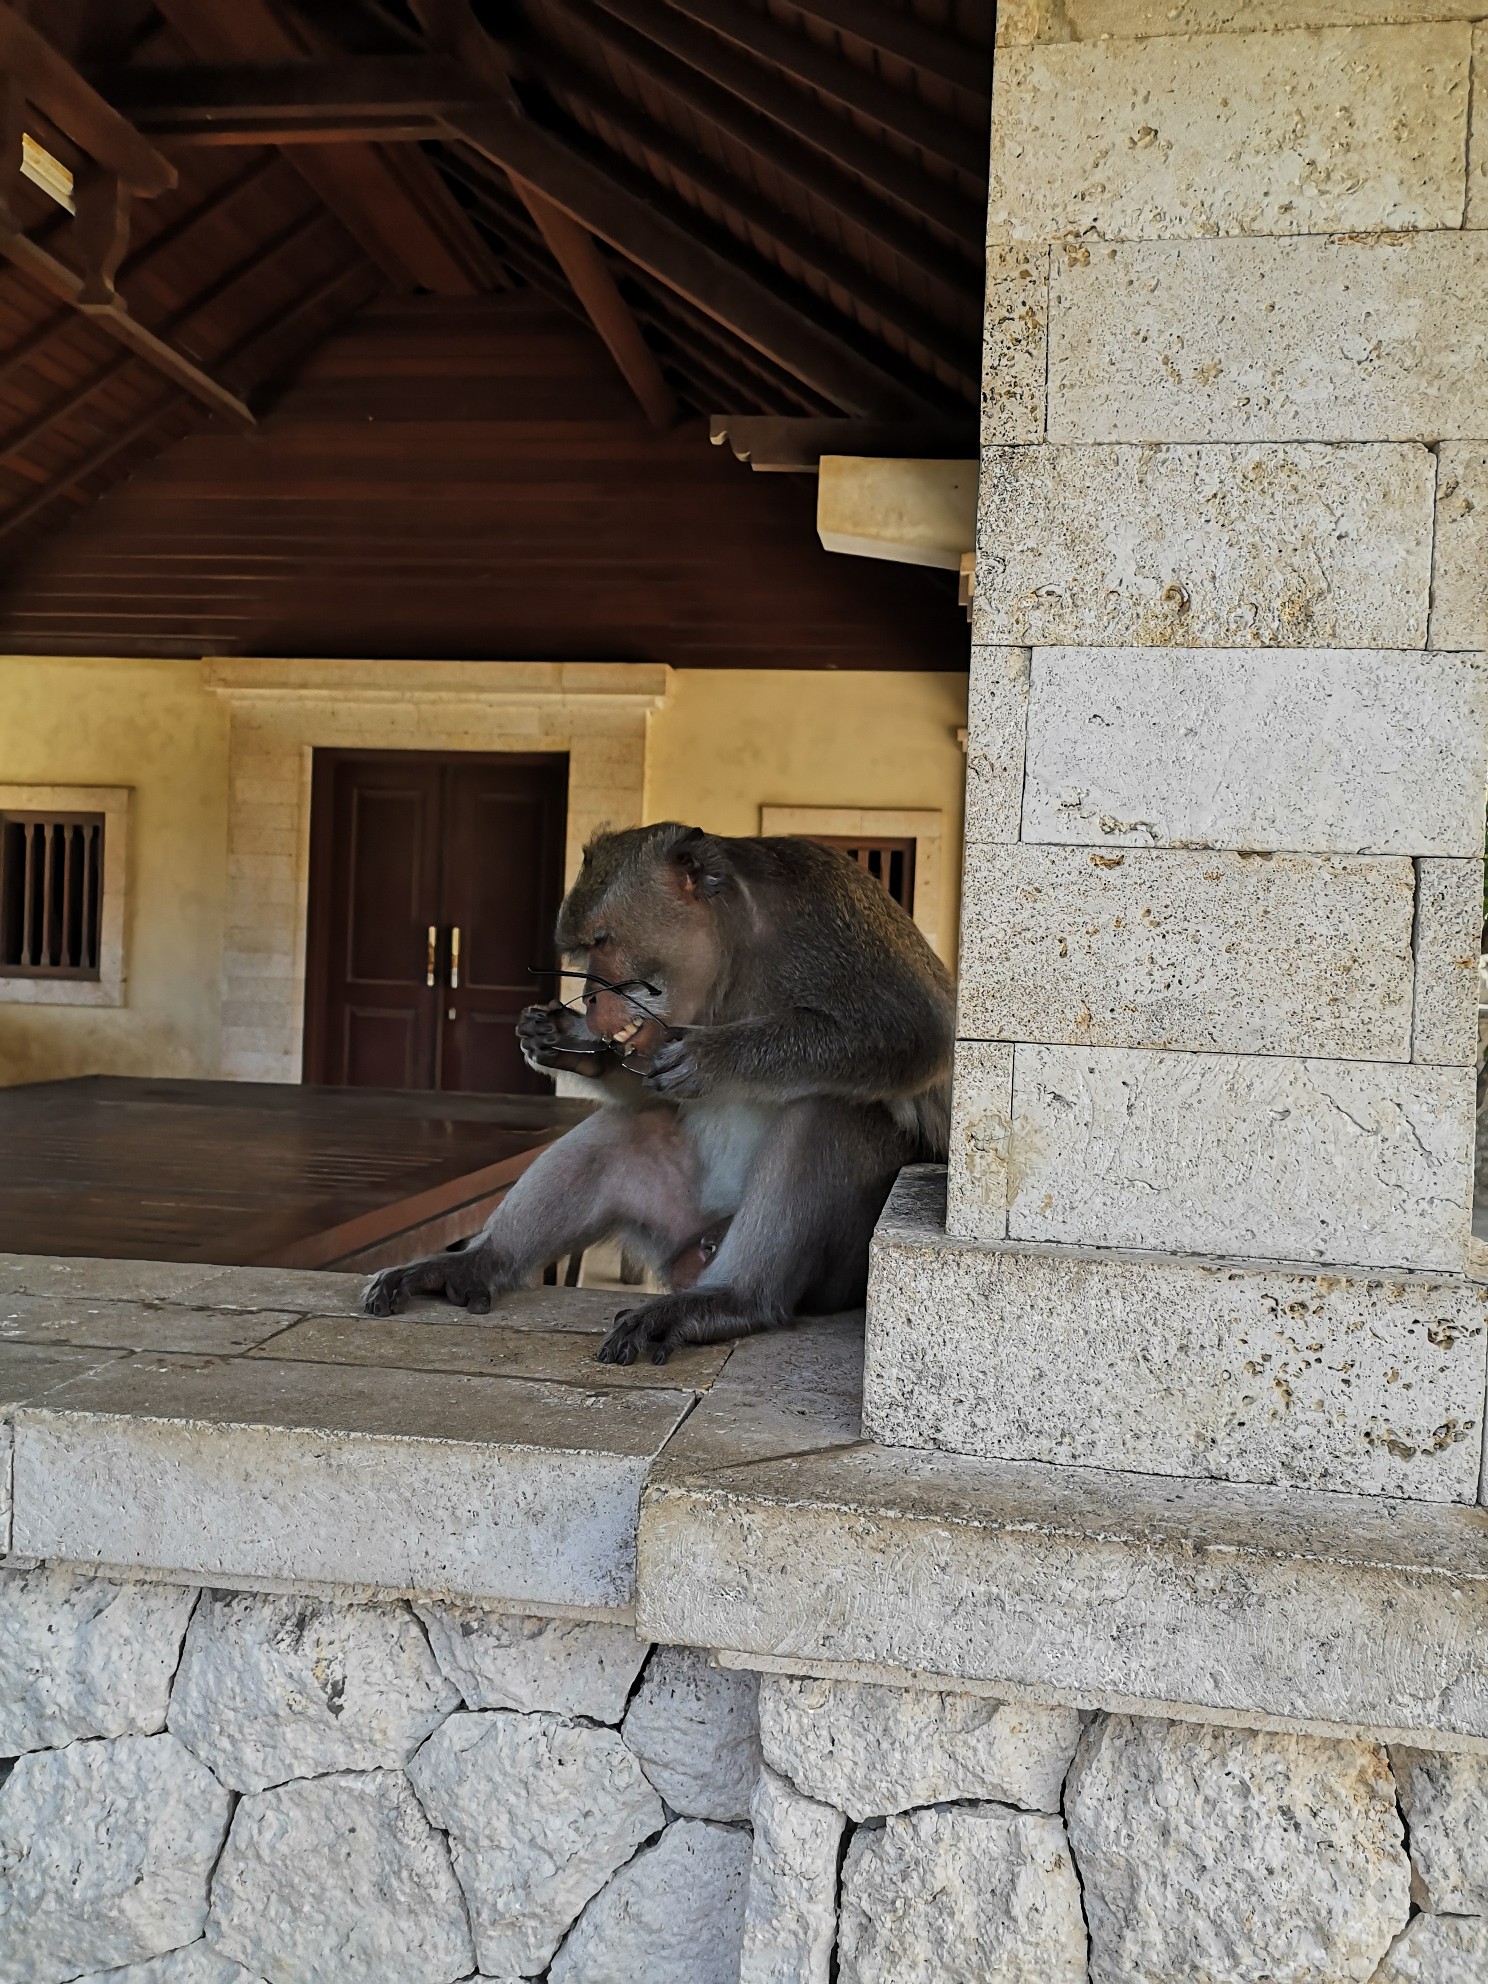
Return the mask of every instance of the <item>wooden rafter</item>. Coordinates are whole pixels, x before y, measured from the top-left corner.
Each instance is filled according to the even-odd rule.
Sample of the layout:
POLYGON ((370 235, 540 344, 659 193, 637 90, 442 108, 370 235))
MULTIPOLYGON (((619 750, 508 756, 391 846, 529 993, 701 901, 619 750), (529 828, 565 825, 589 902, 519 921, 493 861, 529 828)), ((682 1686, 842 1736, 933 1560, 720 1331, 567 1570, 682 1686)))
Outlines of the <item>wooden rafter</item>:
POLYGON ((791 0, 799 11, 906 63, 926 74, 983 98, 990 98, 991 49, 973 45, 919 18, 915 13, 875 0, 791 0))
POLYGON ((28 103, 36 105, 94 163, 141 197, 154 197, 176 184, 176 169, 73 68, 71 64, 24 19, 0 0, 0 74, 28 103))
POLYGON ((479 103, 488 92, 450 58, 412 55, 335 60, 128 67, 96 76, 100 89, 143 131, 172 146, 313 143, 342 143, 372 137, 398 140, 438 137, 441 111, 479 103))

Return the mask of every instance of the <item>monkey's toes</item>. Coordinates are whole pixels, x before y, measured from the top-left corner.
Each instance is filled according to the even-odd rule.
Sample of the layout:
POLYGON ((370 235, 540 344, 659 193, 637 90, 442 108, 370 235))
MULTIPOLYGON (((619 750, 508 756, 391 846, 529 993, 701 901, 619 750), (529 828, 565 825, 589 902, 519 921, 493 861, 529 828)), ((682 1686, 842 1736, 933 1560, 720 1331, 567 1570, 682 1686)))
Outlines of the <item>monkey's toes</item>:
POLYGON ((363 1299, 364 1312, 371 1317, 383 1319, 403 1310, 406 1297, 403 1270, 391 1269, 379 1273, 368 1286, 363 1299))

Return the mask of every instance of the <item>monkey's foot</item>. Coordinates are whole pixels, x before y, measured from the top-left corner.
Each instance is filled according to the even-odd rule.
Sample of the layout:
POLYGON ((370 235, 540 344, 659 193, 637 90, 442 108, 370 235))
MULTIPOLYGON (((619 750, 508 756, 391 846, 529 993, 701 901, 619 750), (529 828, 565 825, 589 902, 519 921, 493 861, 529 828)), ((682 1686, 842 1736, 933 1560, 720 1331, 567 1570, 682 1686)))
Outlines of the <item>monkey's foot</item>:
POLYGON ((383 1319, 403 1310, 410 1295, 441 1294, 448 1301, 475 1314, 488 1314, 494 1295, 504 1292, 509 1284, 492 1256, 481 1248, 451 1249, 401 1267, 384 1269, 373 1277, 362 1300, 365 1314, 383 1319))
POLYGON ((754 1333, 771 1326, 774 1317, 753 1317, 740 1308, 728 1290, 694 1290, 661 1296, 639 1307, 621 1312, 596 1356, 599 1362, 629 1365, 648 1352, 653 1364, 666 1364, 671 1350, 679 1346, 708 1344, 754 1333))

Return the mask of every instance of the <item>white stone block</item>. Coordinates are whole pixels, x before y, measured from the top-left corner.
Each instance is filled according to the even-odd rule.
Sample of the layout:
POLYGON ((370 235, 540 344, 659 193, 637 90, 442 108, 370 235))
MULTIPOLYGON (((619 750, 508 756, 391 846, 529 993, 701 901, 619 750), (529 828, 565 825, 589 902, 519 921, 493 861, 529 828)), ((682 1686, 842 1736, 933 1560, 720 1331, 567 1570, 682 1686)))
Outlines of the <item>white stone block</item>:
POLYGON ((653 1465, 651 1481, 684 1477, 700 1468, 746 1464, 769 1456, 855 1443, 861 1436, 863 1317, 859 1311, 828 1318, 814 1318, 805 1326, 746 1338, 735 1345, 725 1370, 653 1465))
POLYGON ((1413 1899, 1422 1907, 1438 1914, 1488 1915, 1488 1757, 1461 1755, 1395 1746, 1389 1756, 1399 1791, 1399 1801, 1408 1825, 1413 1899))
POLYGON ((1488 448, 1469 442, 1446 442, 1438 452, 1429 645, 1435 650, 1476 651, 1488 649, 1488 448))
POLYGON ((973 647, 968 698, 968 726, 965 812, 966 840, 1015 841, 1019 838, 1024 781, 1024 749, 1029 697, 1029 654, 1025 648, 973 647))
MULTIPOLYGON (((1488 28, 1480 21, 1473 29, 1471 106, 1469 117, 1469 140, 1467 160, 1467 183, 1464 225, 1472 229, 1488 226, 1488 63, 1488 28)), ((1455 0, 1454 10, 1477 12, 1475 0, 1455 0)))
POLYGON ((154 1957, 200 1936, 207 1915, 208 1883, 229 1821, 230 1795, 173 1736, 163 1734, 75 1744, 21 1757, 0 1787, 0 1975, 30 1984, 50 1984, 154 1957))
POLYGON ((768 1767, 761 1767, 750 1807, 753 1834, 738 1984, 829 1984, 837 1923, 837 1886, 839 1847, 845 1821, 842 1811, 804 1796, 768 1767))
POLYGON ((204 1594, 190 1625, 170 1708, 170 1729, 234 1791, 258 1791, 291 1778, 402 1766, 459 1701, 457 1693, 441 1674, 417 1622, 403 1605, 343 1605, 306 1597, 211 1592, 204 1594))
POLYGON ((258 1977, 218 1953, 203 1939, 162 1956, 79 1980, 79 1984, 268 1984, 268 1980, 258 1977))
POLYGON ((1058 1811, 1060 1792, 1079 1734, 1079 1718, 1072 1709, 1049 1709, 1003 1704, 984 1696, 826 1680, 781 1678, 763 1681, 760 1708, 761 1736, 767 1761, 803 1793, 841 1808, 856 1822, 935 1803, 986 1800, 1046 1812, 1058 1811))
POLYGON ((1411 1057, 1416 1062, 1454 1066, 1475 1066, 1477 1055, 1478 964, 1484 915, 1484 869, 1481 855, 1474 859, 1426 859, 1417 862, 1417 900, 1415 934, 1416 976, 1411 1057))
POLYGON ((856 1832, 845 1859, 839 1944, 841 1984, 914 1984, 932 1978, 943 1984, 1086 1984, 1086 1941, 1077 1880, 1063 1827, 1058 1818, 1015 1814, 993 1807, 970 1806, 949 1810, 926 1810, 889 1818, 883 1828, 856 1832))
POLYGON ((1011 1130, 1013 1062, 1013 1046, 998 1042, 959 1040, 955 1044, 946 1222, 951 1231, 988 1239, 1005 1237, 1008 1196, 1007 1164, 1011 1130))
POLYGON ((1083 245, 1054 254, 1050 311, 1048 434, 1053 441, 1139 442, 1420 440, 1488 436, 1488 240, 1480 231, 1447 233, 1083 245))
POLYGON ((1476 1498, 1488 1334, 1488 1289, 1464 1280, 1412 1275, 1351 1275, 1213 1261, 948 1240, 929 1188, 900 1181, 880 1221, 873 1251, 865 1377, 865 1426, 884 1443, 996 1457, 1469 1503, 1476 1498))
POLYGON ((639 1760, 646 1777, 673 1810, 685 1816, 723 1821, 746 1821, 761 1757, 756 1677, 713 1667, 706 1653, 692 1648, 663 1646, 654 1650, 641 1685, 626 1712, 622 1732, 626 1745, 639 1760))
POLYGON ((1421 648, 1426 638, 1435 459, 1426 449, 1408 444, 1376 443, 1360 446, 1295 444, 990 448, 983 455, 973 628, 974 643, 1150 647, 1421 648))
POLYGON ((220 1952, 266 1978, 307 1984, 449 1984, 474 1969, 469 1925, 445 1840, 429 1825, 405 1777, 396 1771, 324 1775, 243 1797, 213 1879, 208 1941, 220 1952))
POLYGON ((1428 856, 1475 856, 1480 850, 1488 736, 1488 669, 1479 655, 1331 650, 1198 650, 1049 648, 1033 656, 1021 833, 1024 841, 1109 847, 1166 846, 1428 856))
POLYGON ((1041 243, 988 249, 986 275, 980 445, 1033 443, 1043 439, 1049 295, 1049 252, 1041 243))
POLYGON ((978 1039, 1100 1047, 1147 1047, 1206 1053, 1303 1056, 1407 1062, 1411 1057, 1415 871, 1405 858, 1131 848, 1097 849, 983 843, 967 847, 961 924, 958 1034, 978 1039))
POLYGON ((547 1973, 551 1984, 594 1984, 597 1979, 644 1980, 644 1984, 738 1984, 745 1900, 750 1864, 750 1836, 746 1829, 683 1819, 667 1827, 659 1840, 636 1855, 587 1906, 547 1973))
POLYGON ((82 1578, 52 1566, 27 1570, 0 1570, 0 1757, 65 1745, 79 1739, 155 1733, 164 1728, 172 1683, 196 1593, 190 1589, 143 1583, 118 1583, 82 1578))
POLYGON ((1090 1932, 1090 1984, 1131 1984, 1137 1977, 1367 1979, 1407 1920, 1409 1871, 1389 1767, 1377 1746, 1270 1733, 1256 1734, 1162 1721, 1115 1717, 1090 1726, 1072 1771, 1065 1804, 1070 1840, 1079 1865, 1090 1932))
POLYGON ((1415 1917, 1396 1940, 1369 1984, 1480 1984, 1488 1974, 1488 1920, 1481 1918, 1445 1917, 1422 1914, 1415 1917))
POLYGON ((1003 52, 994 84, 989 240, 1048 239, 1070 235, 1132 240, 1181 236, 1364 233, 1382 230, 1458 228, 1463 218, 1471 29, 1463 23, 1220 36, 1160 34, 1149 38, 1049 44, 1003 52))
POLYGON ((1462 1271, 1469 1230, 1474 1119, 1472 1070, 1324 1060, 1028 1046, 1015 1051, 1008 1234, 1016 1240, 1351 1265, 1462 1271))
POLYGON ((1303 27, 1348 27, 1381 24, 1428 23, 1475 18, 1482 0, 1176 0, 1035 0, 1017 0, 1017 5, 1006 9, 1021 27, 1021 40, 1093 40, 1108 36, 1146 36, 1213 32, 1258 33, 1303 27))
POLYGON ((481 1710, 549 1711, 612 1724, 620 1722, 632 1686, 650 1647, 627 1626, 524 1617, 477 1608, 427 1602, 414 1605, 441 1670, 459 1691, 467 1708, 481 1710))
POLYGON ((631 1600, 636 1509, 647 1466, 693 1402, 691 1392, 571 1386, 473 1376, 243 1359, 218 1361, 136 1357, 119 1366, 115 1383, 78 1379, 65 1388, 67 1410, 17 1417, 14 1548, 32 1556, 167 1569, 221 1585, 249 1579, 362 1585, 553 1607, 622 1608, 631 1600))
POLYGON ((493 1712, 455 1714, 432 1736, 409 1765, 409 1776, 427 1814, 451 1836, 455 1870, 470 1909, 477 1955, 483 1972, 534 1974, 544 1968, 583 1906, 664 1820, 661 1803, 615 1731, 573 1724, 555 1715, 493 1712))

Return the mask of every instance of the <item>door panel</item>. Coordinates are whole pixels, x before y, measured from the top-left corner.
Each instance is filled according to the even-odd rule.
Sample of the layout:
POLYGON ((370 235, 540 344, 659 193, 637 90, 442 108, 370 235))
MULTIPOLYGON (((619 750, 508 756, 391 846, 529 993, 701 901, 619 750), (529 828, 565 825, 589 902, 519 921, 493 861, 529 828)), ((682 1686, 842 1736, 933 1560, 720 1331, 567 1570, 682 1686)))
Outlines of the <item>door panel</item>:
POLYGON ((355 1005, 345 1008, 341 1085, 399 1088, 429 1088, 427 1042, 429 1030, 422 1013, 416 1008, 369 1010, 355 1005))
MULTIPOLYGON (((371 789, 354 777, 347 777, 351 810, 349 845, 350 914, 347 923, 346 976, 350 985, 411 983, 422 971, 427 901, 429 842, 438 836, 437 791, 409 786, 386 790, 371 789)), ((342 772, 350 774, 363 768, 348 766, 342 772)))

